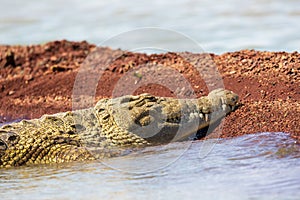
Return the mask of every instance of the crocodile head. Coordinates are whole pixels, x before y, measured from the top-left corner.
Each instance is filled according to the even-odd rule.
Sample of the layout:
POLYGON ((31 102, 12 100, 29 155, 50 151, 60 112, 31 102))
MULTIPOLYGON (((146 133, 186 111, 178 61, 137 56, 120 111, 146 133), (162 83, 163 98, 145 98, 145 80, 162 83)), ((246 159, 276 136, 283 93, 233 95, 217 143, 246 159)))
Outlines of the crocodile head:
MULTIPOLYGON (((182 140, 191 136, 199 130, 209 126, 212 123, 224 117, 225 115, 234 110, 238 102, 238 95, 228 90, 221 89, 217 89, 210 92, 208 96, 197 99, 178 99, 162 97, 158 97, 148 94, 143 94, 136 96, 129 95, 109 100, 105 109, 109 111, 110 120, 115 122, 117 126, 134 134, 144 139, 151 144, 159 144, 182 140)), ((97 104, 95 108, 97 109, 97 104)))

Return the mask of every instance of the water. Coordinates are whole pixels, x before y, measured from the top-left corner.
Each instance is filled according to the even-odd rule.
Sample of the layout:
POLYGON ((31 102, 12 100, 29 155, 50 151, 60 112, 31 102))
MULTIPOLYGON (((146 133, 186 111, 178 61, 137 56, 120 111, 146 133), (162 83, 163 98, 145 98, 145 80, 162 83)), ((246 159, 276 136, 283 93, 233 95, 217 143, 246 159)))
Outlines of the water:
POLYGON ((210 153, 205 157, 200 158, 203 147, 207 141, 173 143, 165 146, 146 149, 139 153, 135 153, 122 157, 112 159, 114 168, 107 167, 107 162, 72 163, 61 165, 49 165, 30 167, 22 167, 14 169, 1 169, 0 174, 0 186, 1 199, 184 199, 287 199, 298 199, 300 192, 300 146, 285 133, 260 133, 231 139, 213 140, 208 141, 212 146, 210 153), (153 166, 162 162, 167 156, 174 157, 175 162, 166 166, 164 162, 161 169, 145 173, 124 172, 134 169, 142 169, 146 166, 153 166), (148 158, 149 156, 153 158, 152 163, 146 161, 123 166, 129 160, 148 158), (187 147, 187 143, 189 147, 179 159, 178 152, 187 147))
MULTIPOLYGON (((85 40, 97 44, 102 42, 120 33, 141 27, 158 27, 171 29, 185 34, 198 42, 205 51, 219 53, 249 48, 272 51, 300 51, 300 0, 254 0, 250 1, 230 0, 215 1, 207 0, 181 0, 165 1, 157 0, 145 1, 135 0, 127 1, 117 0, 107 1, 91 0, 87 1, 81 0, 51 0, 46 1, 32 0, 16 0, 12 1, 0 0, 0 44, 22 44, 41 43, 52 40, 59 40, 64 38, 70 40, 85 40)), ((165 37, 161 38, 153 35, 153 39, 167 45, 177 43, 165 37)), ((136 39, 137 44, 141 43, 136 39)))

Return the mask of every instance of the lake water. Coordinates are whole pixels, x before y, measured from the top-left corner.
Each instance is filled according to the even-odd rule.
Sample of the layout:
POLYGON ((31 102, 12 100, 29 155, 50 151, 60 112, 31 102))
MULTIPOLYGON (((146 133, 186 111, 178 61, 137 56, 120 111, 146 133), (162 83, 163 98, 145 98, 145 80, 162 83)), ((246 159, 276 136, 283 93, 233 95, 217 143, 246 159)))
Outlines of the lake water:
MULTIPOLYGON (((249 48, 254 48, 259 50, 280 51, 300 51, 300 0, 253 0, 249 1, 231 0, 214 1, 208 0, 178 0, 168 1, 154 0, 148 1, 132 0, 128 1, 116 0, 107 1, 91 0, 53 0, 49 1, 29 0, 16 0, 12 1, 0 0, 0 44, 20 44, 43 43, 50 40, 59 40, 64 38, 70 40, 86 40, 93 43, 98 44, 118 34, 142 27, 158 27, 170 29, 184 34, 197 41, 205 51, 219 53, 249 48)), ((152 36, 154 40, 159 40, 161 44, 171 45, 177 42, 166 37, 159 38, 156 34, 152 36)), ((136 40, 132 42, 141 43, 136 40)))
POLYGON ((300 193, 300 146, 285 133, 260 133, 229 139, 173 143, 164 146, 152 147, 121 157, 99 162, 79 163, 74 163, 59 165, 49 165, 29 167, 23 167, 12 169, 0 169, 0 189, 1 199, 299 199, 300 193), (166 164, 165 160, 174 161, 166 164), (204 150, 209 146, 209 151, 204 150), (182 148, 186 150, 182 154, 182 148), (159 170, 154 168, 160 166, 159 170))

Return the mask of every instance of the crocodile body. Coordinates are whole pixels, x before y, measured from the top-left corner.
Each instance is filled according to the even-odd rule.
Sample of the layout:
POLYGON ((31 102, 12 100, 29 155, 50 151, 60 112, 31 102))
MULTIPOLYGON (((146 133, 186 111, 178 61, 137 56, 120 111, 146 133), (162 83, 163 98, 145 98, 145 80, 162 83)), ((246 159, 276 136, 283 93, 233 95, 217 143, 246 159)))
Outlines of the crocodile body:
POLYGON ((2 126, 0 129, 0 167, 6 167, 46 163, 58 163, 76 161, 92 160, 117 156, 121 155, 129 149, 184 140, 198 131, 207 127, 212 123, 222 118, 236 107, 238 100, 238 96, 234 93, 230 91, 221 89, 211 91, 208 96, 202 97, 198 99, 178 99, 163 97, 158 97, 148 94, 143 94, 136 96, 130 95, 112 99, 102 99, 92 108, 48 115, 44 115, 40 119, 26 120, 2 126))

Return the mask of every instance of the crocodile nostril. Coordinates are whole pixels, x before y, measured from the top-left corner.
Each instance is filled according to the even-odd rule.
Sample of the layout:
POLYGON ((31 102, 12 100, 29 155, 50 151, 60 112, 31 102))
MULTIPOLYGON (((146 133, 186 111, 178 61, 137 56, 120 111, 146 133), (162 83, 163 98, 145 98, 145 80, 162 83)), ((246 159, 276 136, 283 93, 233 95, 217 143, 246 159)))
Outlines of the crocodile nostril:
POLYGON ((6 143, 1 140, 0 141, 0 150, 6 150, 7 148, 7 147, 6 143))
POLYGON ((239 101, 238 100, 238 97, 234 96, 236 97, 232 97, 232 101, 235 102, 239 101))

